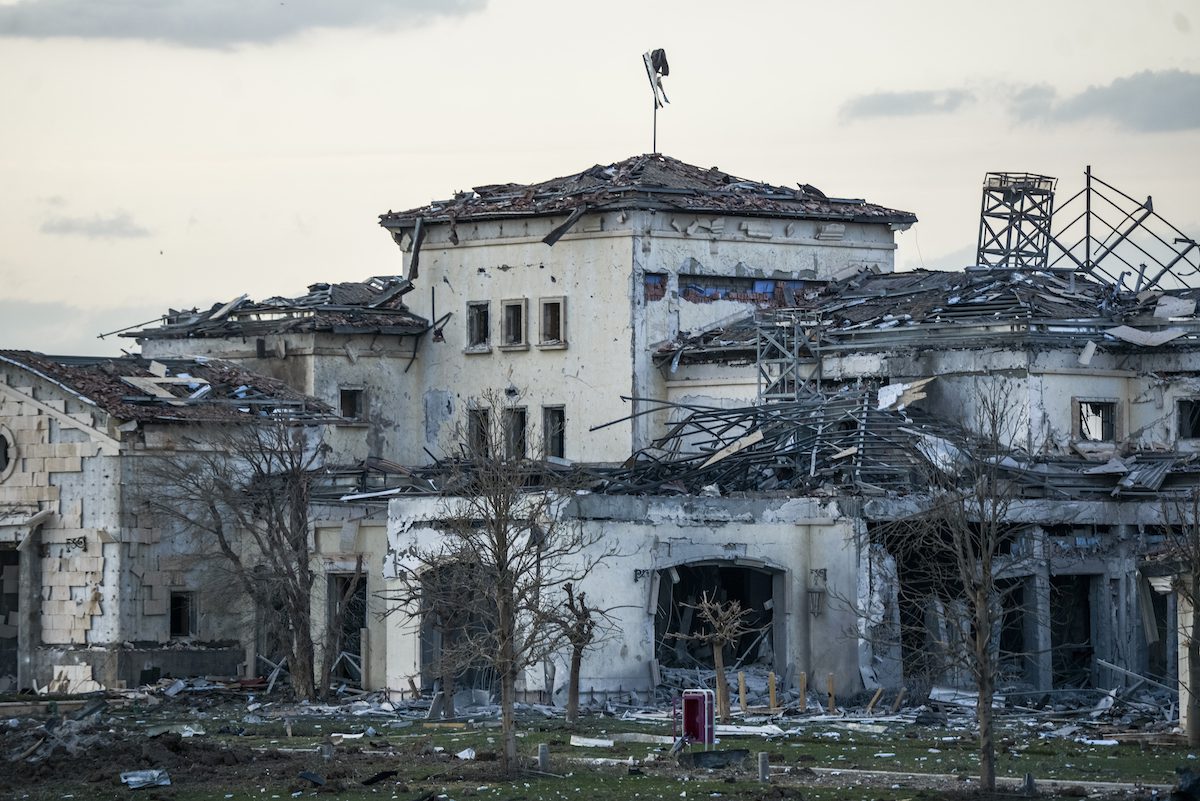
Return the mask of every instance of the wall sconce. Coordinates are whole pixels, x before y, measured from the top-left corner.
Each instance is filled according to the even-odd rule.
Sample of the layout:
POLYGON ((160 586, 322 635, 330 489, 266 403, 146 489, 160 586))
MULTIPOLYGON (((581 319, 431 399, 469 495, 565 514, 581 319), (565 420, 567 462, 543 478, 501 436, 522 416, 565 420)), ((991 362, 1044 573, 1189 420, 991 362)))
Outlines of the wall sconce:
POLYGON ((816 617, 821 615, 824 608, 827 585, 827 571, 824 567, 820 569, 810 569, 809 589, 807 590, 808 600, 808 609, 811 616, 816 617))

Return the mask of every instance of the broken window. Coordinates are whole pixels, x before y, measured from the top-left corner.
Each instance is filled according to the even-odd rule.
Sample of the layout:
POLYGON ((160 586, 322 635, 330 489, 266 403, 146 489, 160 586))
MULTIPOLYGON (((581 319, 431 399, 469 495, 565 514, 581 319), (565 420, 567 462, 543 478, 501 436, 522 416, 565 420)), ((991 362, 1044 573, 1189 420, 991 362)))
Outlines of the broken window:
POLYGON ((489 430, 490 420, 488 410, 483 408, 468 409, 467 446, 471 455, 480 458, 486 458, 489 454, 489 449, 490 434, 489 430))
POLYGON ((542 411, 543 421, 543 449, 545 457, 565 458, 565 408, 561 406, 545 406, 542 411))
POLYGON ((10 443, 6 432, 0 430, 0 476, 2 476, 8 467, 10 459, 10 443))
POLYGON ((340 388, 340 408, 342 417, 351 420, 362 420, 365 412, 363 390, 358 388, 340 388))
POLYGON ((20 611, 19 573, 21 556, 15 543, 0 544, 0 575, 3 579, 0 583, 0 676, 16 676, 18 672, 18 656, 21 650, 18 640, 19 635, 17 621, 20 611))
POLYGON ((487 349, 490 344, 490 304, 486 301, 481 302, 469 302, 467 309, 467 349, 487 349))
POLYGON ((517 300, 507 300, 502 302, 503 330, 502 345, 509 348, 526 346, 526 300, 521 299, 517 300))
POLYGON ((539 345, 560 345, 566 343, 565 298, 543 298, 540 302, 540 326, 539 345))
POLYGON ((331 670, 333 678, 362 683, 362 631, 366 626, 367 598, 367 581, 361 574, 329 574, 328 579, 328 624, 337 634, 339 650, 331 670))
POLYGON ((667 283, 667 275, 663 273, 644 273, 644 289, 646 301, 655 301, 663 299, 666 295, 667 283))
POLYGON ((197 632, 197 612, 194 593, 172 591, 170 595, 170 638, 185 638, 195 636, 197 632))
POLYGON ((525 408, 518 407, 504 409, 502 414, 505 442, 505 456, 509 459, 523 459, 526 455, 526 429, 527 417, 525 408))
POLYGON ((797 306, 797 293, 802 293, 807 285, 805 281, 793 280, 761 279, 748 277, 695 275, 679 275, 680 296, 687 301, 701 303, 723 300, 727 300, 771 306, 797 306))
MULTIPOLYGON (((1193 439, 1200 438, 1200 399, 1182 399, 1177 403, 1178 423, 1178 437, 1182 439, 1193 439)), ((0 462, 0 470, 3 470, 3 464, 0 462)))
POLYGON ((1116 411, 1117 405, 1115 401, 1081 399, 1076 401, 1077 405, 1077 420, 1078 438, 1087 441, 1106 442, 1115 440, 1116 411))
POLYGON ((712 647, 689 637, 704 630, 707 626, 696 612, 695 605, 704 596, 723 603, 736 600, 747 613, 744 622, 749 632, 730 645, 725 656, 727 665, 762 664, 776 668, 776 655, 786 652, 777 642, 773 611, 777 579, 781 579, 781 574, 765 569, 737 566, 727 563, 694 563, 667 568, 657 573, 657 596, 652 596, 655 603, 655 636, 656 658, 663 667, 711 668, 712 647))

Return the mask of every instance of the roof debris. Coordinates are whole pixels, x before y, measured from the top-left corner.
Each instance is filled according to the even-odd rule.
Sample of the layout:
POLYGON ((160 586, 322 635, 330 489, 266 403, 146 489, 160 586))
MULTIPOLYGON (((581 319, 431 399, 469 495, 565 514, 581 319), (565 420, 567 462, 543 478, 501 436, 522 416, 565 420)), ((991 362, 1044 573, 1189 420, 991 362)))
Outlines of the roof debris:
POLYGON ((698 213, 833 220, 907 225, 916 222, 916 215, 854 199, 831 198, 806 183, 791 188, 738 178, 714 168, 704 169, 661 154, 643 154, 608 165, 596 165, 579 173, 529 185, 510 183, 474 187, 473 191, 457 193, 451 200, 435 201, 423 207, 380 215, 380 224, 387 228, 411 228, 421 220, 425 223, 513 217, 568 215, 580 210, 595 211, 648 208, 698 213))
POLYGON ((283 382, 248 370, 230 362, 205 358, 148 360, 134 356, 115 357, 49 356, 28 351, 0 350, 0 363, 22 368, 69 391, 84 403, 95 406, 120 420, 170 422, 230 421, 245 418, 249 415, 272 415, 298 419, 329 420, 337 416, 332 408, 318 400, 295 391, 283 382))
POLYGON ((427 321, 409 311, 401 298, 413 288, 411 282, 398 276, 377 276, 362 282, 318 283, 310 285, 306 294, 294 298, 274 297, 256 302, 243 295, 227 303, 213 305, 208 311, 170 309, 161 326, 121 332, 120 336, 147 339, 200 337, 232 337, 317 331, 356 334, 420 335, 430 328, 427 321))

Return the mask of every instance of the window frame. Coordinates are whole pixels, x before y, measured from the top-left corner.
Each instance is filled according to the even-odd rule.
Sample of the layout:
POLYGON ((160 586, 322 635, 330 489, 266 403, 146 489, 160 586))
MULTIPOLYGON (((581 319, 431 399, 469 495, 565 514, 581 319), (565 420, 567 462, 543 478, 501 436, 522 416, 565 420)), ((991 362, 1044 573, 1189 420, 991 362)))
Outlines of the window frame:
POLYGON ((538 307, 539 311, 538 326, 538 347, 545 350, 556 349, 564 349, 568 346, 567 325, 567 305, 565 296, 540 297, 538 307), (547 307, 558 306, 558 338, 549 338, 546 323, 547 307))
POLYGON ((15 436, 9 428, 0 424, 0 440, 3 444, 5 459, 4 463, 0 465, 0 482, 4 481, 13 473, 20 458, 17 444, 15 436))
POLYGON ((466 305, 466 331, 464 353, 487 353, 491 351, 491 328, 490 301, 468 301, 466 305), (483 323, 480 329, 476 319, 481 311, 483 316, 483 323), (481 334, 481 339, 476 340, 476 334, 481 334))
POLYGON ((338 409, 340 416, 345 420, 351 422, 366 422, 366 391, 362 386, 350 385, 348 386, 339 386, 338 409), (349 393, 355 398, 356 415, 351 416, 345 414, 346 398, 349 393))
POLYGON ((469 455, 473 458, 489 458, 492 451, 490 408, 481 406, 467 408, 467 429, 465 433, 465 444, 469 455))
POLYGON ((1187 397, 1177 398, 1175 404, 1176 419, 1175 430, 1176 439, 1185 441, 1200 440, 1200 396, 1187 397), (1195 408, 1191 416, 1197 419, 1198 424, 1194 429, 1191 435, 1185 436, 1183 432, 1184 413, 1183 408, 1183 404, 1190 404, 1195 408))
MULTIPOLYGON (((1110 397, 1073 397, 1071 402, 1072 420, 1072 439, 1077 442, 1090 442, 1100 444, 1114 444, 1122 439, 1124 434, 1122 416, 1122 407, 1119 399, 1110 397), (1101 404, 1110 406, 1112 410, 1111 430, 1107 432, 1101 431, 1101 438, 1095 439, 1084 436, 1083 423, 1084 405, 1101 404), (1108 439, 1102 436, 1106 433, 1112 434, 1108 439)), ((1101 424, 1103 427, 1103 420, 1101 416, 1101 424)))
POLYGON ((499 350, 506 351, 527 350, 529 346, 528 327, 528 300, 524 297, 501 300, 500 331, 500 341, 499 350), (520 316, 519 323, 519 338, 511 341, 509 335, 510 331, 509 319, 510 311, 515 309, 520 316))
POLYGON ((528 419, 527 408, 523 406, 513 406, 502 409, 501 416, 504 441, 504 455, 507 460, 522 460, 528 457, 528 419), (513 424, 519 421, 519 431, 513 424))
POLYGON ((566 422, 565 405, 556 404, 542 406, 542 451, 543 458, 554 458, 565 459, 566 429, 566 422), (552 432, 551 421, 551 415, 557 415, 556 435, 552 432), (556 443, 558 448, 553 447, 556 443))

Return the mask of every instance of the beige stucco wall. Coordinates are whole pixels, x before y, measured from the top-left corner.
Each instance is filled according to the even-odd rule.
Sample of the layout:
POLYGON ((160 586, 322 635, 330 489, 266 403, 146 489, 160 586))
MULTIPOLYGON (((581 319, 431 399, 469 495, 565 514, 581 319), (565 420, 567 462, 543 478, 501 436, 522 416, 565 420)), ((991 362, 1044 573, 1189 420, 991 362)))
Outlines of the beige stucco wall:
MULTIPOLYGON (((746 565, 779 573, 782 591, 775 596, 777 668, 790 683, 804 670, 813 682, 832 673, 837 693, 850 693, 863 688, 855 607, 861 571, 855 521, 842 515, 836 503, 821 499, 740 500, 716 498, 649 498, 618 496, 580 496, 569 506, 567 519, 579 525, 592 550, 580 557, 611 551, 578 586, 595 606, 612 609, 612 634, 586 654, 580 686, 601 691, 652 689, 657 572, 686 563, 717 561, 730 566, 746 565), (824 568, 827 578, 819 614, 809 614, 811 570, 824 568)), ((389 557, 384 562, 384 578, 406 568, 403 552, 410 546, 431 547, 443 536, 430 523, 446 516, 444 499, 409 497, 390 502, 388 534, 389 557)), ((417 627, 409 620, 407 629, 389 631, 387 685, 394 688, 406 688, 408 679, 420 671, 417 627)), ((526 672, 525 689, 543 689, 543 672, 539 666, 526 672)), ((565 676, 565 663, 559 665, 558 676, 565 676)))
MULTIPOLYGON (((423 390, 424 446, 437 454, 454 444, 453 430, 466 408, 487 391, 512 390, 527 409, 531 441, 541 440, 541 406, 563 405, 566 410, 566 458, 578 461, 618 462, 661 430, 665 416, 647 416, 606 428, 601 435, 590 435, 588 429, 625 417, 638 408, 620 397, 665 398, 668 394, 661 375, 650 361, 650 345, 752 309, 752 303, 730 301, 694 302, 679 297, 679 275, 792 279, 827 279, 868 267, 888 272, 893 267, 894 235, 886 225, 847 225, 841 241, 817 240, 818 222, 710 217, 644 212, 588 214, 552 247, 540 240, 564 218, 505 220, 458 224, 454 243, 449 225, 427 225, 413 292, 406 299, 413 311, 433 321, 450 312, 443 330, 444 341, 425 341, 416 369, 423 390), (543 349, 537 345, 539 298, 566 298, 567 347, 543 349), (499 345, 502 304, 505 300, 527 298, 527 348, 505 349, 499 345), (490 301, 491 347, 483 352, 467 352, 467 303, 490 301), (664 273, 668 292, 662 300, 645 300, 644 274, 664 273)), ((411 274, 411 241, 401 236, 405 270, 411 274)))

